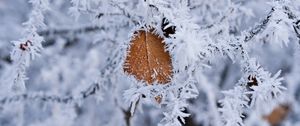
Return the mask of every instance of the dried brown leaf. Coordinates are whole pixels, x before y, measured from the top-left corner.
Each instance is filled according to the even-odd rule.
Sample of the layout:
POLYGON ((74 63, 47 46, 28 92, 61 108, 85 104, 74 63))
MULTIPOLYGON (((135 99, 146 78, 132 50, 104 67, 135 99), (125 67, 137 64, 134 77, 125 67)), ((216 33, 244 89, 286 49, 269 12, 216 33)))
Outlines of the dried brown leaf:
POLYGON ((147 82, 147 84, 151 85, 152 83, 156 81, 161 84, 165 84, 169 82, 170 82, 170 78, 172 75, 172 71, 171 58, 169 52, 165 50, 165 43, 163 42, 163 38, 162 38, 155 34, 151 32, 152 30, 149 31, 139 30, 132 39, 130 43, 131 44, 128 50, 124 66, 124 71, 129 74, 132 75, 138 80, 147 82))
POLYGON ((269 122, 271 126, 276 126, 280 124, 284 119, 287 115, 289 111, 289 106, 287 105, 281 105, 275 108, 274 109, 270 114, 263 117, 263 118, 269 122))

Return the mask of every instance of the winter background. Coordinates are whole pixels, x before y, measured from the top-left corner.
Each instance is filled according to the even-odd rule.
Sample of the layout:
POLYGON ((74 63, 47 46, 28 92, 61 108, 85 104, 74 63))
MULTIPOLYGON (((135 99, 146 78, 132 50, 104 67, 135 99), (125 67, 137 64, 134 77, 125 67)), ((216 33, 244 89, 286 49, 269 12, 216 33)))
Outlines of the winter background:
POLYGON ((28 0, 0 0, 0 126, 152 126, 156 125, 165 126, 264 126, 273 125, 300 126, 300 0, 294 0, 28 0), (143 82, 138 81, 132 76, 124 73, 123 68, 124 61, 130 41, 136 30, 143 29, 148 30, 143 26, 150 26, 155 29, 155 33, 164 38, 166 49, 172 57, 173 75, 171 82, 164 85, 158 84, 148 85, 143 82), (168 36, 164 36, 165 28, 175 28, 175 33, 168 36), (278 113, 271 115, 276 108, 283 109, 278 113), (160 104, 155 100, 156 96, 162 97, 160 104))

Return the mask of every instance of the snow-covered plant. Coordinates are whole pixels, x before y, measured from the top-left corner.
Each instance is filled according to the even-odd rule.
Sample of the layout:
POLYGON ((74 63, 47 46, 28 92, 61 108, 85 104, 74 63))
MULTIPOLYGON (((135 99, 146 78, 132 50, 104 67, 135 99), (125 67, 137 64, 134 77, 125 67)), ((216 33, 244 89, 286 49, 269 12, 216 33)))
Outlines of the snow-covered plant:
POLYGON ((299 94, 300 88, 300 65, 300 0, 294 0, 68 0, 5 0, 0 2, 0 125, 7 126, 23 125, 34 126, 92 126, 96 125, 111 126, 151 125, 168 126, 196 126, 200 125, 211 126, 295 125, 300 124, 299 94))

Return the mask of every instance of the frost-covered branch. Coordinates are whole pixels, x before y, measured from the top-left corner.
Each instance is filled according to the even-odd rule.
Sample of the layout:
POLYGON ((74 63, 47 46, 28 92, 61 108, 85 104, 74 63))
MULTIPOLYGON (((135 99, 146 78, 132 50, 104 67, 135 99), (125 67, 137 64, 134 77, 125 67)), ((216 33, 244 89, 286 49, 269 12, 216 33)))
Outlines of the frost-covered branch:
POLYGON ((267 17, 262 20, 259 24, 255 26, 250 30, 249 30, 245 36, 244 41, 244 42, 248 42, 249 41, 258 34, 262 32, 266 27, 268 23, 269 23, 272 16, 272 14, 275 10, 273 7, 269 13, 268 13, 267 17))
POLYGON ((288 17, 289 19, 293 20, 293 27, 296 35, 298 39, 298 43, 300 44, 300 20, 296 14, 292 12, 290 8, 287 6, 282 7, 284 8, 285 12, 285 13, 288 17))
POLYGON ((226 126, 244 126, 243 122, 242 117, 244 117, 243 112, 244 112, 243 108, 248 106, 249 97, 248 99, 245 93, 245 88, 241 86, 237 86, 230 90, 226 91, 223 92, 225 96, 225 98, 219 102, 221 102, 221 104, 222 108, 219 109, 221 113, 223 121, 225 121, 222 123, 226 126))
POLYGON ((298 20, 297 22, 296 20, 294 27, 293 25, 294 29, 294 30, 298 39, 299 39, 299 42, 298 42, 300 45, 300 20, 298 20))
POLYGON ((95 84, 90 85, 87 89, 80 92, 80 94, 74 95, 61 96, 57 95, 52 95, 44 93, 34 93, 28 92, 11 96, 8 96, 0 98, 0 106, 2 106, 13 103, 18 102, 32 101, 43 102, 49 102, 65 104, 72 104, 77 103, 91 96, 97 95, 97 94, 100 90, 100 85, 97 83, 93 83, 95 84))
POLYGON ((115 1, 114 2, 110 2, 111 5, 118 8, 120 11, 121 9, 122 14, 132 21, 134 23, 132 24, 138 25, 139 23, 139 21, 135 19, 137 17, 133 17, 137 15, 134 15, 127 9, 122 5, 119 3, 115 1))
MULTIPOLYGON (((222 117, 225 125, 231 126, 234 125, 244 125, 243 120, 243 113, 246 112, 245 109, 249 109, 260 110, 266 107, 262 107, 267 104, 271 106, 275 103, 278 96, 282 94, 282 91, 286 89, 282 86, 281 82, 283 79, 279 77, 280 71, 272 77, 270 73, 266 71, 257 63, 256 59, 250 57, 248 52, 245 47, 247 47, 247 42, 249 41, 257 35, 263 32, 271 21, 276 21, 277 23, 284 19, 280 19, 282 17, 275 17, 279 19, 273 19, 274 12, 276 16, 278 16, 278 13, 282 13, 282 7, 278 6, 273 7, 266 18, 262 20, 262 22, 254 27, 243 35, 241 37, 245 39, 236 39, 237 43, 234 42, 229 45, 233 47, 234 53, 234 57, 241 57, 241 66, 243 74, 244 74, 235 88, 226 92, 225 91, 225 96, 224 100, 221 100, 222 107, 220 110, 222 113, 222 117), (256 85, 248 85, 248 83, 253 83, 254 80, 256 85), (236 110, 236 112, 230 112, 228 111, 236 110), (239 89, 237 93, 237 89, 239 89)), ((231 53, 229 50, 229 54, 231 53)), ((265 112, 261 112, 261 114, 265 112)))
POLYGON ((39 30, 38 34, 45 37, 50 36, 61 35, 59 36, 69 35, 73 35, 86 33, 99 31, 104 30, 105 30, 105 27, 93 26, 87 26, 85 27, 72 29, 68 28, 62 29, 51 29, 40 31, 39 30))
POLYGON ((231 15, 229 14, 232 14, 233 13, 235 8, 231 7, 230 7, 228 12, 223 15, 219 20, 209 25, 204 26, 199 29, 209 29, 213 27, 215 27, 219 25, 226 19, 231 15))
POLYGON ((26 69, 29 65, 31 60, 38 56, 40 52, 43 48, 42 47, 43 37, 42 37, 37 33, 37 29, 46 27, 47 26, 43 23, 44 19, 43 12, 50 8, 48 8, 48 4, 49 4, 47 0, 32 0, 29 2, 33 5, 33 9, 31 13, 28 21, 24 23, 25 27, 25 37, 19 40, 20 41, 15 41, 13 42, 14 46, 12 51, 11 52, 11 58, 13 62, 12 70, 10 74, 12 75, 6 75, 12 80, 6 79, 11 86, 11 90, 18 92, 24 92, 26 89, 25 85, 26 75, 25 73, 26 69))

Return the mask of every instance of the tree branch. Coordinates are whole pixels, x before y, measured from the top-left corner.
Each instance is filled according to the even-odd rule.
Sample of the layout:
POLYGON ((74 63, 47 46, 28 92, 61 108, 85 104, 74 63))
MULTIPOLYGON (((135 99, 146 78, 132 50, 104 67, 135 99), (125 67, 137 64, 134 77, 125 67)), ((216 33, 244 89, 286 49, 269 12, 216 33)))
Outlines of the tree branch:
POLYGON ((268 14, 266 18, 262 20, 262 22, 255 26, 249 31, 248 32, 245 37, 244 40, 244 42, 248 42, 249 41, 255 36, 260 33, 264 30, 265 30, 266 27, 268 23, 269 23, 272 16, 272 14, 275 10, 273 7, 270 12, 268 14))
POLYGON ((285 6, 284 9, 285 10, 285 14, 287 14, 288 18, 292 20, 294 20, 293 25, 294 30, 296 35, 297 36, 299 45, 300 45, 300 19, 291 11, 289 7, 285 6))
POLYGON ((125 8, 120 6, 119 4, 111 3, 111 5, 117 7, 121 12, 122 10, 122 14, 129 19, 136 25, 140 24, 139 23, 138 21, 134 19, 132 14, 125 8))
POLYGON ((9 104, 14 102, 27 101, 34 101, 51 102, 66 104, 72 104, 72 103, 76 104, 78 101, 83 100, 87 98, 96 94, 100 89, 100 85, 97 83, 95 83, 91 85, 86 90, 82 91, 81 92, 78 96, 71 96, 73 95, 65 96, 52 95, 37 93, 25 93, 12 96, 8 96, 3 98, 0 98, 0 106, 5 106, 3 105, 9 104))
POLYGON ((75 29, 52 29, 41 31, 38 32, 38 34, 45 37, 53 35, 63 35, 72 34, 72 35, 76 34, 87 33, 97 31, 105 30, 105 28, 104 27, 94 26, 88 26, 84 27, 75 29))

